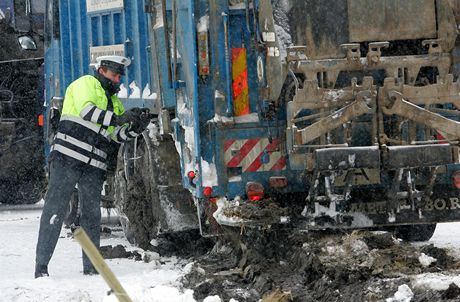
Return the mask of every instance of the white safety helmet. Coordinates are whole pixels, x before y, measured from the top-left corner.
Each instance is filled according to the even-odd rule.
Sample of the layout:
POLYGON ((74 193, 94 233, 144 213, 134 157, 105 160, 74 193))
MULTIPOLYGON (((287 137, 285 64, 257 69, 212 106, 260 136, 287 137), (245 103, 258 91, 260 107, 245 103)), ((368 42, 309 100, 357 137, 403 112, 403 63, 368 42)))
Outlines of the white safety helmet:
POLYGON ((100 67, 104 67, 122 75, 124 75, 125 68, 129 66, 131 64, 131 60, 129 58, 121 56, 113 55, 107 55, 105 56, 101 56, 96 58, 95 70, 96 69, 97 71, 100 67))

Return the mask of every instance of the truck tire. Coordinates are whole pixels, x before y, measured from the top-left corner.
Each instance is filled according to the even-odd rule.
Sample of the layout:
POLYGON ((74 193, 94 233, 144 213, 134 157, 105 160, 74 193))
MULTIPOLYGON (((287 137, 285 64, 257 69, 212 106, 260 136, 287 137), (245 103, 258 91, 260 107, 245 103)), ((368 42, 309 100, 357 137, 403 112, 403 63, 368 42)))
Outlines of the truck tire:
POLYGON ((133 154, 134 142, 129 142, 125 144, 119 157, 115 177, 115 204, 118 210, 123 230, 127 239, 130 243, 135 244, 144 249, 148 249, 150 245, 150 241, 155 231, 156 221, 151 205, 155 196, 151 196, 151 190, 146 189, 145 175, 143 167, 148 167, 149 160, 149 156, 146 144, 141 142, 137 144, 136 154, 133 154))
POLYGON ((155 175, 149 175, 149 171, 153 170, 152 165, 152 156, 149 146, 149 139, 147 136, 147 141, 140 139, 125 143, 124 147, 120 152, 117 164, 117 170, 115 176, 115 203, 121 218, 121 222, 124 233, 129 242, 135 244, 144 249, 149 249, 151 240, 157 232, 158 224, 158 217, 154 213, 152 205, 158 203, 158 195, 155 190, 156 184, 156 179, 155 175))
POLYGON ((127 189, 126 191, 127 186, 125 174, 123 167, 123 162, 121 159, 120 164, 117 164, 117 168, 115 172, 114 181, 114 199, 116 211, 117 211, 121 226, 125 235, 125 236, 129 243, 134 244, 136 241, 134 237, 134 233, 130 224, 129 220, 124 213, 124 207, 126 207, 128 202, 127 197, 127 189))
POLYGON ((436 228, 436 224, 419 224, 417 225, 407 225, 397 226, 394 231, 396 237, 408 242, 427 241, 432 237, 434 233, 436 228))
POLYGON ((153 142, 146 133, 142 139, 138 139, 136 145, 136 151, 134 155, 134 142, 126 143, 119 155, 115 180, 115 204, 121 217, 123 229, 128 240, 136 244, 143 249, 149 249, 151 240, 155 238, 161 233, 176 232, 197 227, 195 210, 193 206, 193 201, 190 193, 182 187, 179 156, 175 150, 174 140, 167 138, 161 141, 153 142))

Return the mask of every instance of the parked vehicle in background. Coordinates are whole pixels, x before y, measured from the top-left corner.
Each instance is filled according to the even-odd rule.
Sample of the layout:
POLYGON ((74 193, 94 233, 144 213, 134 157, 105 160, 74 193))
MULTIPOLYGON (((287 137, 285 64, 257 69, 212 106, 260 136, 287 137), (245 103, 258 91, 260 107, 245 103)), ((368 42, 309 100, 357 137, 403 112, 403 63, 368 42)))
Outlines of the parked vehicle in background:
POLYGON ((1 0, 0 5, 0 146, 0 203, 17 204, 38 202, 43 191, 45 183, 42 131, 43 118, 42 114, 43 98, 43 70, 44 20, 45 0, 1 0))
POLYGON ((134 142, 124 145, 120 153, 112 187, 127 235, 142 246, 148 246, 151 239, 159 234, 199 227, 203 235, 219 232, 219 226, 244 227, 265 227, 276 224, 286 224, 301 230, 332 228, 392 228, 403 238, 409 240, 428 240, 439 222, 460 220, 460 127, 458 111, 460 107, 460 86, 454 75, 458 75, 457 23, 458 7, 447 0, 417 0, 376 2, 363 0, 312 1, 239 1, 235 0, 199 1, 158 0, 122 2, 56 1, 60 6, 60 13, 49 20, 60 21, 60 38, 53 39, 47 52, 47 76, 59 70, 60 77, 46 80, 50 109, 54 108, 51 95, 57 102, 67 84, 89 70, 89 65, 98 54, 119 53, 130 57, 134 63, 128 69, 124 89, 120 94, 127 106, 144 106, 159 114, 159 123, 134 142))

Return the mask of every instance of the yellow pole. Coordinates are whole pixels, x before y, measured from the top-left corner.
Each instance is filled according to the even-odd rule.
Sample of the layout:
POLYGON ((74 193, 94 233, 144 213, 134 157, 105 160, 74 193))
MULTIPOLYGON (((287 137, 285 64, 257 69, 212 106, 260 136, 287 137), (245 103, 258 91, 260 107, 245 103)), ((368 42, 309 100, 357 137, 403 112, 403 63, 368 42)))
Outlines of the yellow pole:
POLYGON ((103 278, 108 285, 112 290, 120 302, 133 302, 106 263, 102 257, 100 253, 94 244, 83 229, 79 226, 74 233, 74 237, 79 243, 88 257, 95 268, 103 278))

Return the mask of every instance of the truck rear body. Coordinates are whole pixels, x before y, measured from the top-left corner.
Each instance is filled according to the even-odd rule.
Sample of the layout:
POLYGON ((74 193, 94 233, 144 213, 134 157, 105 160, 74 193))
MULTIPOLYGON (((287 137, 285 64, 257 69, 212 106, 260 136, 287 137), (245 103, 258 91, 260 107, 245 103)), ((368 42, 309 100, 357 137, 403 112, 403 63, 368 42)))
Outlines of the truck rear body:
POLYGON ((215 1, 166 1, 166 8, 162 10, 161 1, 156 1, 154 18, 157 24, 150 33, 158 64, 154 78, 161 95, 162 108, 175 112, 174 132, 182 162, 183 184, 202 202, 217 202, 221 208, 214 216, 220 224, 247 224, 242 204, 262 198, 277 197, 289 208, 288 193, 305 194, 308 198, 302 213, 308 227, 366 227, 380 225, 440 222, 458 219, 458 190, 455 183, 458 160, 458 83, 453 75, 457 71, 452 58, 457 33, 454 11, 447 1, 388 1, 377 4, 370 1, 346 0, 327 3, 323 1, 215 1), (165 26, 170 40, 165 42, 165 26))
MULTIPOLYGON (((99 8, 89 1, 52 1, 60 5, 61 37, 53 39, 47 61, 54 62, 55 71, 48 70, 47 74, 60 74, 59 78, 51 79, 47 103, 54 96, 63 96, 65 87, 73 80, 89 71, 92 56, 109 51, 129 56, 135 62, 128 69, 125 87, 134 86, 122 96, 126 106, 144 106, 159 114, 160 126, 157 133, 149 132, 150 136, 173 137, 180 162, 181 185, 192 194, 199 216, 208 211, 207 222, 232 225, 277 223, 297 220, 307 228, 341 227, 348 228, 455 221, 460 219, 459 189, 460 185, 458 145, 460 134, 457 109, 460 105, 457 65, 459 51, 456 47, 458 8, 453 1, 439 0, 374 2, 365 0, 311 1, 202 1, 152 0, 145 3, 109 1, 99 8), (264 216, 253 209, 266 209, 267 203, 273 215, 264 216), (145 93, 136 98, 135 86, 145 93)), ((139 143, 135 143, 130 154, 124 157, 125 166, 134 165, 139 143)), ((127 169, 120 171, 129 183, 127 169)))

